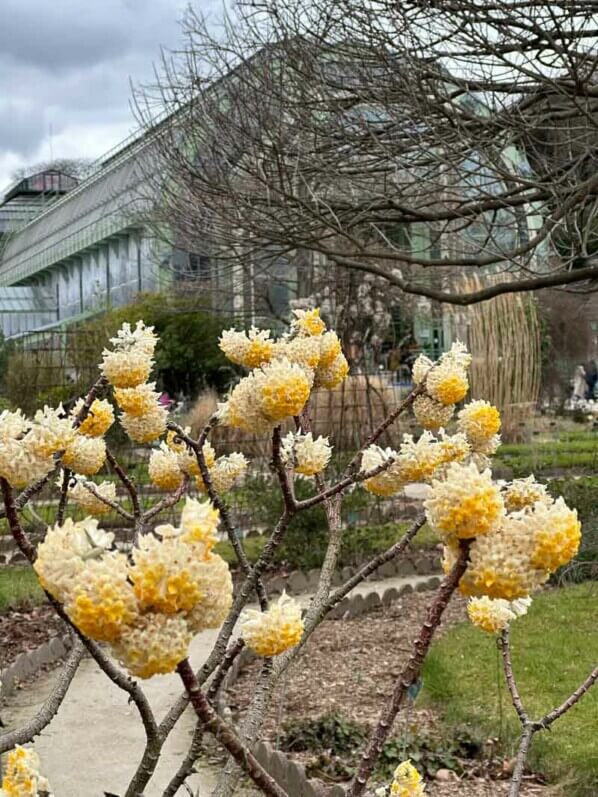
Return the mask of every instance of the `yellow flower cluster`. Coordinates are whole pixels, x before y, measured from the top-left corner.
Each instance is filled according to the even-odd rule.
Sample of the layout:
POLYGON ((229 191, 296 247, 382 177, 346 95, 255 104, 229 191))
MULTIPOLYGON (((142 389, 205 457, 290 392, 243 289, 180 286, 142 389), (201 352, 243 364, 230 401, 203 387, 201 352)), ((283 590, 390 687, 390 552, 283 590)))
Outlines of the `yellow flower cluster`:
MULTIPOLYGON (((114 422, 114 413, 112 405, 106 400, 95 399, 92 403, 87 416, 80 425, 78 430, 80 433, 89 437, 101 437, 107 432, 114 422)), ((78 416, 82 409, 84 404, 83 399, 79 399, 76 403, 71 413, 73 420, 78 416)))
POLYGON ((88 437, 84 435, 78 435, 66 449, 62 458, 62 462, 63 466, 88 477, 94 475, 102 468, 106 458, 106 448, 105 441, 100 437, 88 437))
POLYGON ((429 481, 434 475, 438 475, 450 462, 460 462, 470 454, 470 448, 463 435, 458 434, 450 436, 443 433, 437 438, 428 431, 424 432, 416 442, 411 435, 404 435, 398 453, 388 448, 384 450, 374 445, 367 448, 362 454, 361 471, 368 472, 390 461, 390 466, 377 475, 366 480, 363 485, 369 492, 382 497, 394 495, 403 488, 405 484, 421 481, 429 481))
POLYGON ((172 671, 185 656, 191 636, 199 630, 220 626, 232 602, 232 582, 227 564, 212 549, 217 539, 218 513, 210 504, 187 498, 179 528, 167 525, 157 527, 156 534, 143 534, 129 561, 124 554, 108 550, 113 543, 113 535, 102 532, 90 517, 78 524, 69 519, 62 525, 49 530, 38 550, 38 557, 34 566, 43 587, 64 604, 65 610, 78 628, 93 639, 111 644, 115 654, 133 675, 145 678, 154 674, 172 671))
POLYGON ((414 400, 413 407, 414 416, 423 429, 435 431, 446 426, 450 421, 453 415, 454 409, 454 404, 442 404, 427 395, 420 395, 414 400))
POLYGON ((306 434, 289 432, 282 441, 281 455, 283 462, 294 468, 295 472, 306 477, 312 477, 324 470, 328 464, 331 456, 331 447, 327 438, 321 436, 314 440, 311 432, 306 434))
POLYGON ((265 431, 277 425, 286 418, 298 415, 303 408, 310 394, 310 381, 301 367, 286 359, 274 361, 260 369, 254 370, 235 387, 229 398, 226 419, 227 425, 243 429, 248 432, 265 431))
POLYGON ((0 790, 0 797, 37 797, 41 793, 50 794, 50 788, 47 780, 40 775, 40 759, 33 749, 27 749, 17 745, 14 750, 8 752, 5 771, 0 790))
POLYGON ((342 352, 338 336, 332 331, 327 331, 318 309, 306 311, 295 310, 290 333, 275 341, 271 340, 269 330, 260 331, 253 327, 248 334, 231 329, 224 332, 220 339, 220 347, 230 360, 253 370, 235 386, 226 404, 220 406, 219 417, 221 423, 255 433, 266 432, 287 418, 298 415, 308 400, 312 387, 332 389, 345 379, 349 371, 348 363, 342 352))
POLYGON ((492 599, 485 596, 470 599, 467 606, 468 616, 473 625, 488 633, 495 634, 505 629, 511 621, 527 613, 529 607, 531 603, 531 598, 520 599, 510 602, 503 599, 492 599))
POLYGON ((460 583, 460 590, 467 595, 512 600, 526 597, 545 582, 551 573, 569 562, 577 552, 581 537, 581 528, 576 511, 568 508, 561 497, 555 502, 548 504, 542 500, 523 511, 508 514, 493 532, 475 540, 470 549, 470 560, 467 570, 460 583))
POLYGON ((128 323, 123 324, 116 337, 112 338, 113 350, 104 349, 101 369, 104 375, 114 388, 115 399, 122 412, 120 419, 122 425, 130 439, 139 443, 148 443, 158 439, 166 430, 168 411, 158 403, 159 394, 155 390, 155 383, 147 383, 153 364, 153 357, 157 339, 152 327, 146 327, 142 321, 138 321, 134 331, 128 323))
POLYGON ((244 611, 240 619, 240 625, 241 635, 248 647, 260 656, 265 657, 270 657, 281 654, 288 649, 297 645, 301 639, 303 632, 303 624, 300 607, 294 600, 283 592, 277 602, 271 605, 267 611, 263 612, 249 609, 244 611))
POLYGON ((452 463, 448 468, 444 480, 432 480, 432 495, 425 502, 426 516, 429 524, 443 539, 467 539, 485 535, 497 528, 505 514, 504 505, 498 487, 494 484, 489 470, 480 473, 473 463, 466 464, 452 463))
POLYGON ((375 791, 376 797, 425 797, 425 787, 420 774, 416 768, 407 760, 398 765, 394 772, 393 779, 388 789, 384 787, 375 791))
POLYGON ((45 442, 45 431, 35 427, 35 423, 30 421, 19 410, 15 412, 3 411, 0 415, 0 477, 4 478, 14 487, 20 488, 37 479, 45 477, 54 467, 54 461, 51 450, 47 452, 45 442))
MULTIPOLYGON (((106 514, 111 511, 109 504, 105 503, 84 485, 90 484, 96 493, 109 501, 116 502, 116 487, 113 482, 105 481, 99 484, 89 483, 81 474, 73 474, 69 487, 68 492, 69 497, 73 500, 85 511, 94 516, 106 514)), ((58 486, 62 487, 62 477, 59 477, 58 486)))
POLYGON ((173 491, 179 488, 183 482, 184 478, 184 474, 179 464, 179 459, 177 453, 170 448, 165 442, 161 442, 159 449, 152 451, 148 465, 148 472, 151 482, 156 486, 163 490, 173 491))
POLYGON ((254 368, 269 362, 272 358, 275 343, 270 339, 270 330, 259 330, 255 327, 251 327, 249 333, 241 332, 231 329, 223 331, 219 343, 220 348, 228 359, 235 364, 244 366, 248 368, 254 368))
POLYGON ((534 507, 537 502, 541 502, 549 505, 552 503, 552 499, 548 493, 546 487, 536 481, 533 475, 528 476, 530 477, 513 480, 505 489, 503 493, 503 498, 507 512, 514 512, 534 507))
POLYGON ((424 355, 420 355, 414 363, 412 377, 415 384, 420 385, 425 379, 425 387, 427 395, 437 403, 447 406, 453 405, 462 400, 465 396, 469 388, 467 372, 471 362, 471 357, 463 344, 458 342, 453 344, 452 348, 441 356, 436 365, 424 355))
POLYGON ((299 309, 293 311, 295 317, 292 322, 292 327, 298 331, 300 335, 312 336, 316 337, 322 335, 326 328, 324 321, 320 317, 320 309, 317 308, 309 310, 303 310, 299 309))
MULTIPOLYGON (((230 490, 239 479, 245 474, 248 462, 245 456, 242 453, 234 452, 229 455, 218 457, 208 469, 210 478, 212 485, 217 493, 222 493, 230 490)), ((196 485, 199 492, 206 493, 207 489, 201 476, 196 477, 196 485)))
POLYGON ((103 354, 103 361, 100 367, 107 380, 116 388, 125 388, 134 387, 146 381, 150 373, 153 363, 153 356, 157 340, 152 327, 146 327, 143 321, 137 321, 136 329, 132 330, 130 324, 124 322, 116 337, 112 338, 113 350, 104 349, 103 354))

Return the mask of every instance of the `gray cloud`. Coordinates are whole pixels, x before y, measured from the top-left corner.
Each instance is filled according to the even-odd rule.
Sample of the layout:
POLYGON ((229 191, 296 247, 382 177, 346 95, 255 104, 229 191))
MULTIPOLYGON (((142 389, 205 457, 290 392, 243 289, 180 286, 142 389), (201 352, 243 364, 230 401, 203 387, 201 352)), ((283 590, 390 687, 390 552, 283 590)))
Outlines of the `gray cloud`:
MULTIPOLYGON (((180 40, 179 20, 184 10, 186 0, 26 0, 0 0, 0 190, 6 185, 15 163, 22 166, 49 157, 49 130, 61 148, 68 150, 69 133, 79 138, 72 144, 78 156, 86 154, 93 159, 115 144, 125 128, 133 128, 134 122, 130 109, 130 80, 137 84, 152 80, 152 64, 159 59, 161 46, 172 49, 180 40), (88 153, 81 153, 83 142, 88 153)), ((55 157, 68 157, 70 152, 54 150, 55 157)), ((213 0, 195 0, 197 5, 207 7, 213 0)))

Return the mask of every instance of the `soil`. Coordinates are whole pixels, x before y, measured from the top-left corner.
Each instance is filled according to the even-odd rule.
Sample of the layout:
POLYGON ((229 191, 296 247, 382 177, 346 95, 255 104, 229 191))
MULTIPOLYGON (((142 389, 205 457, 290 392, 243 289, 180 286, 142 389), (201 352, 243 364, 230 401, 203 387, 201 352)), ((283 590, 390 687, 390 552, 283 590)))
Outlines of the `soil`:
POLYGON ((43 605, 26 610, 10 610, 0 615, 0 670, 8 667, 20 653, 27 652, 36 648, 46 642, 51 638, 65 633, 65 626, 51 606, 43 605))
MULTIPOLYGON (((335 711, 348 720, 371 726, 376 720, 384 702, 409 655, 431 596, 425 593, 411 593, 401 597, 389 607, 359 618, 325 621, 316 629, 303 651, 278 684, 268 713, 261 725, 263 737, 279 749, 282 725, 290 721, 318 718, 335 711)), ((454 773, 446 771, 447 780, 428 783, 426 794, 433 797, 507 797, 508 781, 488 778, 481 761, 464 762, 465 772, 460 779, 454 773)), ((257 660, 247 665, 226 696, 226 702, 236 720, 247 710, 261 663, 257 660)), ((437 714, 429 708, 412 706, 406 719, 404 712, 397 720, 396 730, 400 731, 401 721, 406 721, 419 732, 430 733, 439 737, 439 724, 437 714)), ((445 612, 439 635, 451 626, 464 620, 466 601, 456 596, 445 612)), ((521 797, 552 797, 554 793, 531 777, 521 792, 521 797)), ((292 753, 288 756, 303 764, 314 760, 313 752, 292 753)), ((503 762, 497 760, 493 773, 500 771, 503 762)))

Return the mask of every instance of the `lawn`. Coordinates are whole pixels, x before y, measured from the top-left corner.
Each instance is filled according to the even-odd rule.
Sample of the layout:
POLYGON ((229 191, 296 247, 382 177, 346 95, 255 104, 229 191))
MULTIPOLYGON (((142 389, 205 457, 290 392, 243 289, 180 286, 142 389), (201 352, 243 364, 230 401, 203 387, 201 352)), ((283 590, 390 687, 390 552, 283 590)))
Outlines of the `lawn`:
MULTIPOLYGON (((536 596, 528 615, 513 624, 511 633, 515 674, 524 703, 532 717, 537 718, 559 704, 586 678, 598 661, 598 636, 596 629, 597 583, 587 582, 536 596)), ((500 738, 507 756, 514 752, 517 736, 518 725, 503 678, 499 689, 499 658, 495 638, 465 624, 452 629, 434 645, 426 663, 424 674, 424 699, 435 703, 449 726, 468 726, 473 731, 500 738)), ((595 797, 598 780, 598 687, 595 686, 578 704, 552 726, 552 731, 539 733, 534 740, 530 758, 530 764, 546 775, 550 781, 566 783, 569 797, 595 797)))
POLYGON ((29 566, 0 568, 0 614, 10 608, 15 608, 25 604, 37 604, 43 602, 44 596, 34 571, 29 566))

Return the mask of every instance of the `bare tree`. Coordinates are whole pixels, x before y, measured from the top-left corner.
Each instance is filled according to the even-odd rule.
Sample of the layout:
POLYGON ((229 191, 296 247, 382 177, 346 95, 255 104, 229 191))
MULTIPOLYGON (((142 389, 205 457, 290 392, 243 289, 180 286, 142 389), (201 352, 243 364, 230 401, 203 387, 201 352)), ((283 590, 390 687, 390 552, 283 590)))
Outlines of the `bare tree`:
POLYGON ((137 114, 156 139, 156 157, 146 175, 161 200, 153 218, 158 229, 190 247, 209 244, 221 267, 249 283, 282 259, 296 278, 302 296, 314 272, 337 267, 377 276, 399 291, 465 306, 506 292, 570 285, 586 291, 598 274, 594 220, 598 181, 595 172, 598 93, 594 44, 598 28, 598 3, 560 0, 556 3, 460 0, 455 2, 326 0, 322 2, 265 0, 245 6, 217 30, 191 10, 185 19, 183 47, 165 60, 156 86, 138 91, 137 114), (493 274, 492 283, 465 294, 454 285, 454 273, 493 274))

